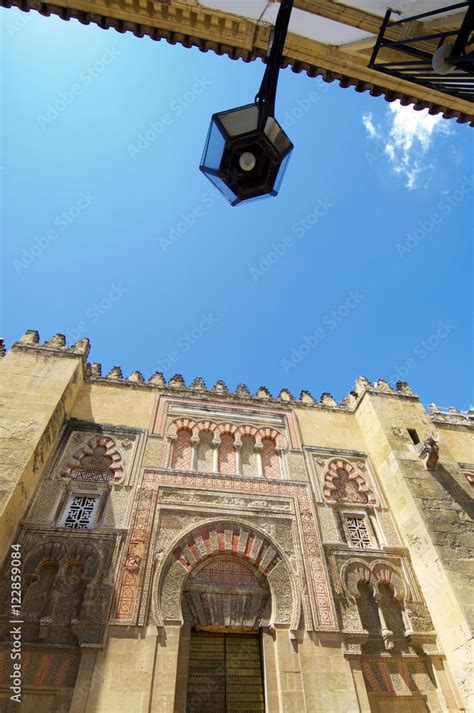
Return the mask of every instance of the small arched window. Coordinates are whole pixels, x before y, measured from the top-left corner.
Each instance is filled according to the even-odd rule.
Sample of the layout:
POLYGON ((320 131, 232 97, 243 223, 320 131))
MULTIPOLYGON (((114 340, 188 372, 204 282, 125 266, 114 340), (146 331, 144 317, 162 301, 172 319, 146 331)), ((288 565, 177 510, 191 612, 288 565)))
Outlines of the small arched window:
POLYGON ((262 448, 261 452, 263 476, 269 478, 279 478, 281 474, 280 471, 280 463, 278 454, 276 449, 276 445, 274 440, 270 438, 264 438, 262 441, 262 448))
POLYGON ((190 470, 192 466, 192 444, 191 440, 192 434, 189 429, 183 429, 178 431, 177 436, 173 444, 171 467, 177 469, 186 470, 190 470))
POLYGON ((395 598, 393 587, 388 583, 380 583, 378 587, 379 593, 379 603, 384 615, 386 625, 389 630, 393 632, 394 636, 405 636, 405 626, 402 615, 400 602, 395 598))
POLYGON ((380 636, 382 632, 379 614, 377 604, 374 597, 374 593, 372 585, 366 582, 359 582, 357 587, 359 596, 356 599, 360 617, 363 628, 370 633, 368 634, 380 636))

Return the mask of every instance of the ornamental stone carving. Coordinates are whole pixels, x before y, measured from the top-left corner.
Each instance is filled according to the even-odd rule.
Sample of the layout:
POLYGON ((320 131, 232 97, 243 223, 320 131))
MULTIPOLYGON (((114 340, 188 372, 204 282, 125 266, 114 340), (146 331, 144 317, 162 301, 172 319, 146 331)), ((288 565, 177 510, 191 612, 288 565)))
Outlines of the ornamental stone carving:
MULTIPOLYGON (((27 531, 22 538, 24 588, 22 614, 24 621, 22 633, 24 641, 35 643, 43 641, 49 644, 74 645, 86 643, 102 644, 106 633, 109 609, 112 593, 112 585, 107 578, 110 568, 116 539, 108 535, 101 539, 57 535, 50 532, 27 531)), ((3 631, 8 620, 8 609, 3 606, 0 616, 3 631)), ((3 575, 8 578, 8 571, 3 575)))
POLYGON ((328 465, 324 479, 323 490, 323 494, 326 501, 330 504, 345 504, 352 505, 356 504, 376 506, 376 499, 372 490, 368 487, 364 478, 361 474, 357 472, 356 468, 344 459, 337 458, 331 460, 328 465))
POLYGON ((262 580, 268 583, 271 595, 271 617, 269 623, 285 625, 292 628, 297 628, 300 615, 299 594, 291 575, 285 556, 268 535, 252 525, 235 521, 203 521, 199 526, 192 529, 172 543, 156 572, 154 581, 152 609, 155 623, 160 627, 165 622, 183 622, 181 595, 191 574, 197 565, 212 557, 225 556, 242 559, 243 563, 251 566, 262 580))

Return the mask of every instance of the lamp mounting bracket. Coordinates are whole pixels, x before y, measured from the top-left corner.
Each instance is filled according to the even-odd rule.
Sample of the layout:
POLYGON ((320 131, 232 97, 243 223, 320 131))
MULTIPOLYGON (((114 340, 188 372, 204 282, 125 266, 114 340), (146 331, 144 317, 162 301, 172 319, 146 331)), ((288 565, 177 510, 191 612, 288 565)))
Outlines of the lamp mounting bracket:
POLYGON ((274 116, 276 95, 279 72, 291 13, 293 5, 293 0, 282 0, 279 8, 271 42, 271 46, 264 74, 260 88, 255 98, 255 101, 259 108, 259 113, 260 125, 263 126, 269 116, 274 116))

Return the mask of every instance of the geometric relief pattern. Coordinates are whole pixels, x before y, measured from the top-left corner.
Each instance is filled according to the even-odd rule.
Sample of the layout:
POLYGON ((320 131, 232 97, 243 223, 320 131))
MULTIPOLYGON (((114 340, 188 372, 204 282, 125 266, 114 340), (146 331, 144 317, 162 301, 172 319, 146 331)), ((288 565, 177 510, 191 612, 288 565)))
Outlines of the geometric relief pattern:
POLYGON ((371 548, 372 544, 364 516, 349 516, 346 518, 347 528, 349 533, 352 546, 359 548, 371 548))
POLYGON ((64 520, 63 526, 69 529, 77 530, 78 529, 86 529, 90 527, 93 521, 95 511, 99 501, 99 496, 84 496, 79 495, 72 496, 68 504, 66 516, 64 520))
POLYGON ((115 441, 109 437, 97 436, 90 439, 84 446, 80 448, 72 455, 71 460, 62 472, 63 477, 90 482, 107 482, 111 481, 115 483, 120 481, 123 474, 122 458, 116 447, 115 441))
MULTIPOLYGON (((75 682, 80 660, 80 649, 55 651, 50 646, 47 650, 33 649, 26 645, 22 652, 22 682, 24 686, 33 687, 46 687, 50 688, 73 687, 75 682)), ((7 657, 10 653, 6 651, 0 651, 0 686, 7 686, 12 685, 9 677, 10 667, 7 657)))
POLYGON ((190 431, 186 429, 182 429, 177 432, 176 440, 173 445, 173 449, 171 467, 176 469, 189 470, 191 469, 192 450, 192 444, 191 439, 192 435, 190 431))
MULTIPOLYGON (((48 644, 101 644, 106 631, 112 586, 107 580, 117 536, 104 535, 100 538, 85 538, 83 533, 75 535, 72 531, 66 536, 59 532, 30 530, 22 533, 21 542, 24 554, 22 616, 24 620, 22 631, 23 643, 43 641, 48 644)), ((0 619, 3 625, 4 615, 0 610, 0 619)))
POLYGON ((257 630, 261 624, 262 616, 270 600, 270 594, 267 583, 263 577, 259 577, 256 570, 251 569, 240 561, 222 556, 217 556, 204 564, 197 572, 191 572, 183 588, 183 597, 194 626, 198 628, 205 626, 207 628, 238 627, 245 630, 257 630))
POLYGON ((262 439, 262 451, 261 451, 263 475, 268 478, 278 478, 280 474, 279 458, 277 453, 275 441, 268 438, 262 439))
POLYGON ((373 506, 377 503, 374 495, 367 485, 363 477, 357 473, 355 469, 351 464, 344 460, 338 459, 333 459, 329 464, 324 480, 323 493, 327 502, 333 504, 364 504, 373 506))
POLYGON ((361 663, 364 679, 367 689, 371 693, 382 693, 396 695, 425 694, 435 689, 426 664, 421 658, 406 661, 396 660, 390 662, 362 659, 361 663))
POLYGON ((218 471, 223 474, 232 474, 236 473, 236 452, 234 446, 234 438, 230 433, 225 433, 220 436, 221 442, 218 451, 218 471))
MULTIPOLYGON (((145 472, 142 488, 138 491, 132 518, 132 529, 125 560, 131 564, 124 577, 118 598, 117 618, 121 620, 135 621, 135 614, 140 588, 149 586, 144 584, 145 570, 143 563, 144 552, 148 551, 148 544, 157 496, 160 485, 171 486, 175 489, 183 488, 212 492, 218 491, 255 495, 259 494, 266 495, 276 494, 293 498, 302 529, 303 543, 303 555, 307 572, 308 595, 311 611, 305 611, 308 629, 334 630, 336 625, 325 562, 311 495, 307 485, 283 481, 249 478, 227 478, 210 474, 176 473, 166 472, 145 472), (137 560, 133 560, 135 548, 139 548, 137 560)), ((194 562, 198 561, 195 543, 194 553, 190 550, 188 544, 184 543, 183 553, 190 566, 188 555, 194 562)), ((206 547, 206 537, 200 536, 201 546, 206 547)), ((151 566, 147 571, 147 583, 151 575, 151 566)), ((232 547, 226 544, 223 552, 232 547)), ((239 543, 243 540, 239 534, 239 543)))
POLYGON ((143 569, 142 565, 149 543, 157 494, 156 490, 146 487, 139 489, 134 505, 134 510, 132 516, 132 526, 125 558, 124 572, 119 594, 116 616, 117 620, 131 620, 134 615, 137 604, 138 589, 143 577, 143 569))

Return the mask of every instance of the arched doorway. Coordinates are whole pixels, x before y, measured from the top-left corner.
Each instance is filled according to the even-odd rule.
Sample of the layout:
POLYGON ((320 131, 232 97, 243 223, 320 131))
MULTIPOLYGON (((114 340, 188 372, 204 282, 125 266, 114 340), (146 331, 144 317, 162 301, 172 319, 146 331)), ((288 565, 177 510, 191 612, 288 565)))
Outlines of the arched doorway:
POLYGON ((265 578, 255 567, 239 557, 228 555, 213 555, 191 571, 184 585, 182 596, 182 607, 184 622, 191 626, 188 669, 186 713, 235 713, 244 711, 248 713, 264 713, 265 708, 260 639, 259 632, 260 626, 268 624, 271 610, 271 599, 269 587, 265 578))
POLYGON ((263 713, 274 708, 276 667, 274 630, 297 629, 301 614, 299 593, 292 578, 289 564, 279 546, 265 533, 246 522, 207 520, 182 533, 168 545, 155 573, 153 616, 160 633, 162 644, 157 654, 157 673, 154 686, 154 701, 164 710, 176 713, 263 713), (175 677, 175 694, 172 708, 168 703, 172 675, 175 677))

